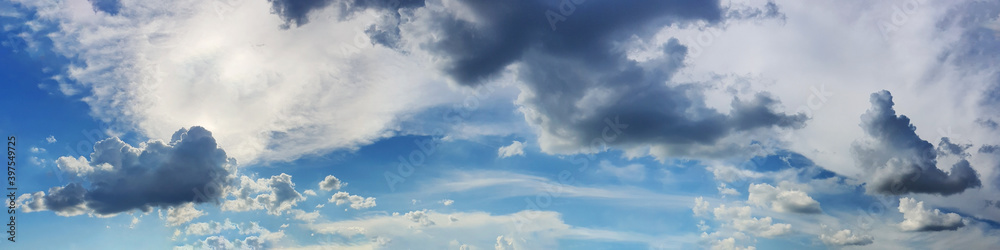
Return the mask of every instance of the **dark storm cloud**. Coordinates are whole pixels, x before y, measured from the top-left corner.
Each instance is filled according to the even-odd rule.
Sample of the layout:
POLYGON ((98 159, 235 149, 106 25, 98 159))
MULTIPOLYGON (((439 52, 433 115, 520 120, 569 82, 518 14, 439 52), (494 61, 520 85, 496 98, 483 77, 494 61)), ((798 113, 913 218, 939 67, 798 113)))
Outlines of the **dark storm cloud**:
POLYGON ((774 112, 779 102, 767 94, 759 94, 747 100, 733 99, 731 113, 721 113, 704 105, 704 86, 697 84, 667 84, 674 73, 684 65, 687 49, 674 38, 661 47, 659 58, 641 62, 627 58, 621 43, 636 38, 646 39, 667 24, 690 24, 697 21, 719 23, 723 13, 717 1, 546 1, 515 0, 511 1, 461 1, 475 21, 469 21, 450 12, 440 11, 417 24, 434 28, 436 40, 423 42, 422 46, 442 59, 441 69, 459 85, 476 86, 512 65, 519 65, 517 78, 525 83, 518 101, 528 122, 541 130, 541 147, 548 152, 568 153, 578 151, 600 137, 605 127, 627 128, 626 135, 613 141, 606 141, 609 145, 640 146, 649 144, 680 148, 695 144, 710 145, 734 131, 776 127, 801 127, 806 118, 802 115, 787 115, 774 112))
POLYGON ((79 160, 67 157, 60 158, 59 167, 67 172, 76 174, 84 179, 84 183, 72 183, 65 186, 50 189, 48 194, 40 197, 44 199, 43 206, 49 210, 60 212, 83 207, 98 214, 112 214, 135 209, 147 211, 153 207, 170 207, 192 202, 199 203, 213 201, 220 198, 231 177, 230 173, 235 163, 216 143, 210 132, 201 127, 193 127, 189 130, 182 129, 175 133, 169 144, 161 141, 149 141, 139 148, 133 147, 116 138, 107 139, 97 143, 89 160, 81 157, 79 160))
POLYGON ((358 11, 367 9, 388 10, 390 14, 396 16, 398 22, 398 14, 396 11, 400 8, 409 8, 423 6, 424 4, 423 0, 269 0, 272 4, 272 11, 280 16, 286 22, 286 26, 301 26, 308 23, 308 14, 315 10, 325 8, 331 5, 338 5, 342 11, 342 18, 347 17, 351 14, 358 11))
POLYGON ((962 192, 966 189, 980 187, 981 183, 975 170, 970 167, 968 160, 962 159, 953 165, 949 175, 936 167, 938 151, 964 156, 969 146, 952 144, 949 139, 942 139, 941 148, 936 150, 932 144, 922 139, 915 133, 916 127, 910 124, 910 120, 904 115, 897 116, 893 108, 892 95, 885 90, 872 94, 870 99, 872 106, 861 118, 861 125, 868 137, 854 143, 853 152, 856 162, 871 176, 865 187, 869 193, 889 194, 926 193, 949 195, 962 192))

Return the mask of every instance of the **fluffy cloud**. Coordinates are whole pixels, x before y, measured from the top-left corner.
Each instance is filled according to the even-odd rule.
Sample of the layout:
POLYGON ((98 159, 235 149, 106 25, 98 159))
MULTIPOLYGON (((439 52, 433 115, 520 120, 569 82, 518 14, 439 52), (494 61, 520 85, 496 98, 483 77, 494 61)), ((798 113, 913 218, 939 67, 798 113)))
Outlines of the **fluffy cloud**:
POLYGON ((524 143, 519 141, 514 141, 509 145, 500 147, 498 150, 498 158, 505 158, 519 155, 524 156, 524 143))
POLYGON ((334 176, 332 175, 328 175, 319 184, 320 189, 327 191, 335 190, 339 190, 342 186, 342 184, 340 180, 334 176))
POLYGON ((819 236, 820 240, 826 244, 830 245, 843 246, 849 246, 853 245, 858 246, 862 246, 872 244, 874 241, 874 237, 867 235, 855 234, 850 231, 852 230, 844 229, 835 233, 831 235, 822 234, 819 236))
MULTIPOLYGON (((871 94, 870 101, 872 106, 861 118, 861 126, 869 137, 855 142, 853 151, 857 164, 865 170, 870 177, 866 188, 868 193, 885 194, 930 193, 946 195, 960 193, 969 188, 977 188, 982 186, 978 176, 967 160, 963 159, 952 166, 950 173, 946 173, 937 167, 938 152, 931 143, 921 139, 915 132, 916 128, 905 115, 896 116, 892 96, 887 90, 871 94)), ((944 149, 965 150, 955 147, 947 147, 944 149)), ((943 140, 941 145, 948 145, 947 140, 943 140)))
MULTIPOLYGON (((405 117, 445 103, 456 102, 461 97, 424 66, 429 59, 421 53, 404 53, 376 44, 369 34, 378 34, 385 21, 380 15, 345 15, 341 13, 366 10, 389 11, 389 1, 210 1, 188 0, 164 2, 120 1, 120 14, 112 15, 75 1, 17 1, 18 5, 34 13, 33 21, 53 28, 34 35, 52 40, 54 54, 73 59, 73 63, 57 74, 88 95, 81 99, 89 105, 94 116, 123 125, 149 138, 168 138, 176 128, 198 124, 216 132, 217 142, 242 163, 291 160, 306 155, 326 153, 335 150, 350 150, 394 134, 405 117), (288 23, 299 27, 287 29, 288 23)), ((399 7, 418 6, 423 2, 400 0, 399 7)))
POLYGON ((716 220, 724 221, 726 226, 734 229, 740 232, 749 233, 760 237, 771 238, 787 234, 791 232, 791 225, 780 223, 773 223, 772 218, 768 217, 761 218, 751 217, 751 209, 749 206, 739 207, 728 207, 721 205, 713 209, 713 214, 716 220))
POLYGON ((172 207, 167 209, 167 213, 165 221, 167 226, 176 226, 190 221, 206 214, 204 212, 195 208, 193 203, 189 203, 176 207, 172 207))
POLYGON ((903 213, 904 221, 900 223, 900 228, 905 231, 934 231, 955 230, 961 227, 965 226, 962 217, 954 213, 943 213, 937 209, 925 209, 922 201, 918 202, 912 198, 905 198, 901 198, 898 210, 903 213))
POLYGON ((775 187, 765 183, 763 184, 751 184, 749 188, 749 193, 748 202, 758 206, 769 207, 773 210, 779 212, 787 212, 813 214, 822 212, 819 202, 810 197, 804 192, 797 190, 789 190, 775 187))
POLYGON ((376 204, 375 198, 371 197, 363 197, 356 195, 350 195, 349 193, 340 191, 334 194, 327 202, 334 203, 339 206, 345 203, 350 203, 350 207, 356 209, 356 210, 374 207, 376 204))
POLYGON ((295 206, 300 201, 305 200, 305 196, 294 189, 295 185, 291 180, 292 176, 282 173, 268 178, 262 178, 255 180, 247 176, 241 176, 239 180, 239 185, 229 188, 225 198, 234 197, 234 199, 227 199, 222 202, 221 210, 228 211, 244 211, 260 209, 266 209, 268 214, 279 215, 295 206))
POLYGON ((227 156, 224 150, 218 147, 211 133, 200 126, 189 129, 182 129, 176 132, 169 143, 157 140, 148 141, 135 148, 115 137, 98 142, 89 158, 60 157, 57 161, 59 169, 81 178, 83 182, 74 182, 61 187, 50 188, 48 194, 40 193, 20 197, 22 202, 29 205, 33 211, 52 210, 61 215, 75 215, 90 211, 100 215, 109 215, 136 209, 149 212, 153 207, 172 208, 197 203, 212 202, 219 198, 235 172, 235 162, 227 156))

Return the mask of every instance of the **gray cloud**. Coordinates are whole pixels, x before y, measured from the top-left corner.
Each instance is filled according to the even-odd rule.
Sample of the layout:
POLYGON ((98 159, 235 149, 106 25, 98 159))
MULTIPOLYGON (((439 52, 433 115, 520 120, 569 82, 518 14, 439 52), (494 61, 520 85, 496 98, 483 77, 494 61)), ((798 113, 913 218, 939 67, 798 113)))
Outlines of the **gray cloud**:
POLYGON ((937 151, 932 144, 920 138, 915 133, 916 127, 910 124, 910 120, 904 115, 897 116, 893 108, 892 95, 885 90, 872 94, 870 99, 872 106, 861 118, 861 126, 869 137, 855 142, 852 149, 857 164, 865 170, 870 177, 866 187, 868 193, 889 194, 920 193, 934 193, 944 195, 949 195, 962 192, 966 189, 980 187, 981 183, 975 170, 970 167, 968 160, 962 159, 953 166, 949 174, 937 168, 937 157, 939 151, 965 156, 964 150, 970 147, 952 144, 949 139, 943 139, 937 151))
POLYGON ((75 174, 84 180, 61 187, 51 187, 47 195, 39 192, 22 200, 23 204, 32 204, 38 210, 51 210, 64 215, 73 215, 89 212, 105 215, 137 209, 147 211, 154 207, 168 208, 191 203, 210 202, 220 198, 234 171, 235 160, 227 157, 223 149, 219 148, 210 132, 201 127, 193 127, 189 130, 183 129, 176 132, 169 143, 156 140, 147 142, 137 148, 127 144, 116 138, 110 138, 96 143, 90 158, 61 157, 57 162, 60 169, 75 174))
POLYGON ((704 100, 704 85, 669 83, 674 73, 684 66, 687 49, 674 38, 662 46, 658 58, 641 62, 628 58, 619 43, 636 37, 647 38, 667 24, 689 24, 699 20, 717 24, 724 16, 717 1, 573 1, 551 2, 522 0, 518 1, 461 1, 461 11, 440 10, 428 7, 419 20, 403 27, 418 29, 432 27, 435 39, 415 42, 442 59, 439 67, 459 85, 476 86, 516 64, 516 77, 524 83, 517 101, 527 122, 540 130, 539 142, 543 151, 550 153, 573 153, 594 151, 587 148, 594 138, 608 137, 603 128, 612 126, 616 133, 627 126, 627 133, 613 140, 605 140, 609 145, 629 148, 653 145, 659 148, 657 155, 689 155, 692 145, 714 146, 721 139, 735 132, 774 127, 797 128, 804 125, 805 115, 786 115, 775 111, 780 102, 767 94, 761 93, 747 100, 733 99, 732 111, 727 114, 708 107, 704 100))
POLYGON ((338 190, 342 187, 342 183, 339 179, 332 175, 327 175, 324 180, 319 183, 320 189, 328 191, 334 190, 338 190))
POLYGON ((390 11, 392 16, 398 16, 397 10, 401 8, 409 8, 423 6, 424 4, 423 0, 269 0, 272 4, 272 11, 286 21, 286 26, 301 26, 308 23, 308 16, 312 11, 329 7, 332 5, 338 6, 342 11, 342 18, 348 17, 353 13, 358 11, 367 9, 386 10, 390 11))

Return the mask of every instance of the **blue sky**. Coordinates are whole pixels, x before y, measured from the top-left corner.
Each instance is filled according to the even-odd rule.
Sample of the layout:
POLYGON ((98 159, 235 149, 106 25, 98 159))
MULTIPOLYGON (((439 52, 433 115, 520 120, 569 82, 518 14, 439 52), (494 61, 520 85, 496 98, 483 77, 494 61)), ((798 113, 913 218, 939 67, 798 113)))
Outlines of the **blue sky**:
POLYGON ((509 1, 427 0, 189 0, 158 2, 124 0, 12 0, 0 2, 0 79, 5 87, 0 132, 17 137, 17 240, 2 243, 4 249, 932 249, 996 249, 1000 244, 1000 71, 1000 4, 993 1, 790 1, 770 0, 674 1, 523 0, 509 1))

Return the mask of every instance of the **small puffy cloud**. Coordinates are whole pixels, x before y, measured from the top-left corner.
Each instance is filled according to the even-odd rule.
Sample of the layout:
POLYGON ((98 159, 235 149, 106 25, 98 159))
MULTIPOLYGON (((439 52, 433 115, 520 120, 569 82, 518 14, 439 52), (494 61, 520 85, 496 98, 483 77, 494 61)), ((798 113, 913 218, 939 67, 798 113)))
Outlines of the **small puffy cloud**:
POLYGON ((599 164, 598 173, 605 174, 613 176, 622 181, 637 182, 644 180, 646 175, 646 169, 644 165, 640 164, 631 164, 621 167, 615 166, 606 160, 602 160, 599 164))
POLYGON ((430 220, 427 214, 427 210, 423 210, 419 211, 412 211, 406 213, 402 216, 422 226, 430 226, 435 225, 434 221, 430 220))
POLYGON ((930 193, 934 194, 949 195, 960 193, 970 188, 977 188, 982 185, 977 173, 964 158, 960 160, 952 166, 948 174, 937 167, 937 159, 939 152, 945 152, 963 155, 965 147, 953 146, 944 138, 941 149, 935 149, 932 144, 920 138, 915 132, 916 128, 905 115, 897 115, 893 108, 894 104, 890 92, 882 90, 870 96, 871 108, 861 116, 861 125, 868 137, 854 142, 852 150, 856 163, 864 169, 869 177, 865 192, 878 194, 930 193))
POLYGON ((703 197, 696 197, 695 200, 695 204, 692 210, 695 216, 703 216, 708 214, 710 204, 708 203, 710 202, 705 201, 703 197))
POLYGON ((45 139, 49 144, 57 142, 56 138, 54 136, 51 135, 49 136, 45 139))
POLYGON ((521 155, 522 156, 524 155, 524 151, 523 151, 525 144, 519 141, 514 141, 509 145, 500 147, 498 151, 498 158, 504 158, 521 155))
POLYGON ((293 209, 288 212, 294 219, 302 221, 308 223, 312 223, 316 221, 320 216, 319 211, 317 210, 312 211, 314 212, 306 212, 302 210, 297 209, 293 209))
POLYGON ((717 240, 718 241, 713 242, 711 249, 714 250, 753 250, 757 249, 754 246, 742 247, 736 245, 736 241, 734 237, 729 237, 729 238, 717 240))
POLYGON ((455 200, 445 199, 438 202, 442 204, 445 206, 449 206, 453 204, 455 200))
POLYGON ((821 234, 819 237, 821 241, 828 245, 843 246, 862 246, 872 244, 874 241, 874 237, 869 235, 857 234, 851 232, 853 231, 846 229, 838 231, 831 235, 821 234))
POLYGON ((44 148, 32 147, 31 146, 30 151, 33 153, 41 153, 47 151, 44 148))
POLYGON ((302 194, 308 196, 314 196, 318 195, 314 190, 310 189, 308 190, 304 190, 302 194))
POLYGON ((720 183, 718 187, 717 188, 718 192, 724 196, 727 195, 731 195, 736 196, 740 195, 740 192, 732 188, 726 187, 728 186, 724 183, 720 183))
POLYGON ((183 232, 188 235, 207 235, 218 234, 224 231, 230 230, 234 230, 238 229, 238 225, 232 223, 229 219, 225 219, 225 221, 221 222, 214 221, 206 222, 193 223, 187 226, 183 232))
POLYGON ((221 207, 223 211, 246 211, 260 209, 266 209, 268 214, 279 215, 295 206, 300 201, 306 198, 294 189, 295 185, 291 178, 292 176, 284 173, 266 178, 262 178, 255 180, 246 176, 240 176, 240 185, 231 189, 227 197, 235 197, 235 199, 228 199, 223 202, 221 207))
POLYGON ((721 182, 730 183, 735 182, 739 180, 761 178, 765 176, 760 173, 745 169, 741 169, 730 165, 717 164, 719 165, 709 166, 708 168, 712 173, 715 179, 721 182))
POLYGON ((176 226, 190 221, 206 214, 204 212, 195 208, 193 203, 189 203, 184 205, 167 209, 167 215, 165 220, 167 226, 176 226))
POLYGON ((755 235, 760 237, 771 238, 778 236, 784 235, 791 232, 791 225, 780 223, 773 223, 772 218, 768 217, 761 218, 751 217, 751 209, 749 206, 739 207, 728 207, 721 205, 714 209, 713 213, 716 219, 724 222, 724 226, 730 227, 738 231, 755 235))
POLYGON ((345 203, 350 203, 350 207, 357 210, 366 208, 370 208, 376 206, 375 198, 371 197, 363 197, 356 195, 350 195, 349 193, 341 191, 334 194, 327 202, 334 203, 339 206, 345 203))
POLYGON ((749 188, 749 193, 748 202, 755 205, 765 207, 769 207, 773 210, 779 212, 788 212, 814 214, 822 212, 819 202, 810 197, 804 192, 797 190, 790 190, 778 188, 765 183, 763 184, 751 184, 749 188))
POLYGON ((320 190, 321 189, 327 191, 338 190, 342 187, 342 183, 339 179, 332 175, 327 175, 324 180, 319 183, 320 190))
POLYGON ((938 209, 925 209, 922 201, 918 202, 914 199, 905 197, 900 199, 898 210, 903 213, 904 221, 900 223, 900 228, 904 231, 934 231, 955 230, 966 225, 959 214, 952 213, 943 213, 938 209))

